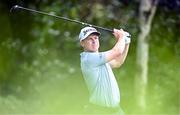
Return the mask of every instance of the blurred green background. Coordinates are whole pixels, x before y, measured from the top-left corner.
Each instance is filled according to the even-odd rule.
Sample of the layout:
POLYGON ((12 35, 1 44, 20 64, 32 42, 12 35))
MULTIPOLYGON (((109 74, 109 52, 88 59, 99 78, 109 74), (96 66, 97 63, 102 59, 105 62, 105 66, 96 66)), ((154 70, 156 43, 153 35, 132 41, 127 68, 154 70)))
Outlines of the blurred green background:
MULTIPOLYGON (((79 54, 83 51, 79 44, 78 37, 79 31, 84 26, 78 25, 73 23, 55 19, 51 17, 31 13, 23 11, 15 11, 12 13, 8 12, 12 6, 16 4, 35 9, 53 13, 57 15, 63 16, 101 26, 109 28, 123 28, 132 34, 132 40, 127 59, 123 66, 119 69, 114 70, 121 92, 121 105, 126 114, 138 114, 139 109, 136 105, 135 96, 137 95, 134 90, 136 67, 136 48, 137 37, 139 33, 138 14, 139 0, 95 0, 89 1, 77 0, 40 0, 24 1, 16 0, 12 1, 8 0, 1 0, 0 3, 0 85, 0 114, 91 114, 85 112, 84 109, 88 101, 88 93, 80 68, 80 58, 79 54)), ((148 41, 150 46, 148 79, 147 96, 147 109, 145 115, 155 114, 172 115, 176 115, 180 114, 180 88, 179 84, 180 70, 180 0, 160 0, 157 9, 156 14, 153 20, 151 30, 148 41)), ((101 46, 100 50, 103 51, 112 48, 114 42, 112 34, 102 31, 101 32, 101 46)))

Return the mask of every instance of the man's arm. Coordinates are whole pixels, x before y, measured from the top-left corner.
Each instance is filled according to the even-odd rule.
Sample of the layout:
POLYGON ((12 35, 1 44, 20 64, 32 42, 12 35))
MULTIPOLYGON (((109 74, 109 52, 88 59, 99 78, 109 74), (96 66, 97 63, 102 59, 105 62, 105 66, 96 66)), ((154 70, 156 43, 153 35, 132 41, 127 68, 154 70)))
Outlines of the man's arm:
POLYGON ((118 57, 123 54, 125 47, 125 40, 123 36, 124 35, 124 31, 122 29, 120 30, 115 29, 114 28, 113 33, 116 39, 116 43, 112 49, 107 51, 106 52, 106 57, 105 57, 107 62, 109 62, 113 60, 117 57, 118 57))
POLYGON ((115 45, 111 50, 107 51, 106 55, 106 59, 112 68, 117 68, 121 66, 124 62, 127 56, 129 48, 130 40, 130 38, 125 38, 124 35, 128 33, 126 32, 125 32, 122 30, 118 30, 114 29, 114 33, 113 33, 117 41, 115 45), (114 50, 115 49, 117 50, 114 50))
POLYGON ((109 63, 112 68, 119 68, 124 62, 127 56, 129 48, 129 44, 127 44, 126 43, 125 48, 122 54, 117 56, 118 57, 116 57, 111 61, 109 63))

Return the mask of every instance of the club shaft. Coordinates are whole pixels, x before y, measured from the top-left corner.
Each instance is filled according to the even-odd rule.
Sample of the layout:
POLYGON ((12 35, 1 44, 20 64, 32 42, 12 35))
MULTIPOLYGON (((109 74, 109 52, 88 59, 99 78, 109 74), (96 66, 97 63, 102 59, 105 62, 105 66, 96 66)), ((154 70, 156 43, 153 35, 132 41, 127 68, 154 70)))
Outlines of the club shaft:
POLYGON ((20 6, 16 5, 12 7, 10 11, 12 11, 14 9, 20 9, 28 11, 33 12, 40 14, 54 17, 58 19, 62 19, 63 20, 72 22, 86 26, 94 27, 95 28, 110 32, 111 32, 112 34, 113 30, 106 28, 94 25, 83 22, 76 20, 70 19, 66 17, 59 16, 52 14, 40 11, 28 8, 27 8, 20 6))

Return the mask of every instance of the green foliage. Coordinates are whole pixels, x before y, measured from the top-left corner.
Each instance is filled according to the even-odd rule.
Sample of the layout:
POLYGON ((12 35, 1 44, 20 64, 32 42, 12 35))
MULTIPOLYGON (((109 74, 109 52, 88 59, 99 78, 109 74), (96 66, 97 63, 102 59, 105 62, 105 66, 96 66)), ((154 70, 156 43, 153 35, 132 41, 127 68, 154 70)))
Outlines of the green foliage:
MULTIPOLYGON (((17 12, 13 14, 8 14, 9 11, 0 10, 0 25, 4 28, 0 28, 0 110, 0 114, 36 114, 90 114, 85 112, 85 107, 88 102, 88 93, 81 72, 80 67, 79 56, 81 49, 79 45, 78 36, 81 26, 68 22, 62 20, 58 20, 50 17, 24 12, 17 12)), ((177 24, 179 24, 179 16, 175 13, 166 14, 159 10, 153 23, 153 27, 149 39, 150 46, 149 67, 149 79, 147 91, 148 92, 147 99, 148 105, 147 114, 178 114, 179 110, 179 77, 180 75, 179 70, 180 62, 178 58, 180 53, 179 50, 180 46, 179 31, 177 24)), ((44 1, 40 4, 34 4, 29 2, 29 6, 43 11, 50 12, 54 14, 67 17, 110 28, 123 28, 132 34, 132 41, 129 54, 127 59, 123 66, 119 69, 114 70, 116 76, 121 90, 121 105, 127 114, 133 114, 138 112, 134 99, 134 80, 136 69, 136 42, 138 31, 138 18, 137 14, 138 4, 130 4, 126 6, 122 4, 116 5, 110 1, 105 1, 109 4, 98 2, 79 1, 73 0, 67 1, 63 0, 61 1, 44 1)), ((101 51, 109 49, 113 46, 114 42, 112 35, 103 31, 102 30, 101 41, 101 51)))

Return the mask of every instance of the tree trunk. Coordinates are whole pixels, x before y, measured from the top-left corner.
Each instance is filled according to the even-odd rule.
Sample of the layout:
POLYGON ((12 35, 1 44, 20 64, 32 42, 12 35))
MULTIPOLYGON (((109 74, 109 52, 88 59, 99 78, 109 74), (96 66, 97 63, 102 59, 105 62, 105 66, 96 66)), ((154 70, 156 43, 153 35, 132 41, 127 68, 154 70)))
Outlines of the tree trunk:
POLYGON ((141 0, 139 11, 139 21, 140 33, 138 37, 137 46, 137 61, 136 59, 137 65, 137 71, 135 81, 135 91, 137 98, 136 96, 136 101, 137 105, 139 108, 140 112, 145 112, 146 110, 146 90, 148 82, 148 64, 149 50, 148 37, 151 27, 152 20, 154 16, 156 9, 156 5, 158 0, 156 0, 153 4, 153 0, 141 0))

